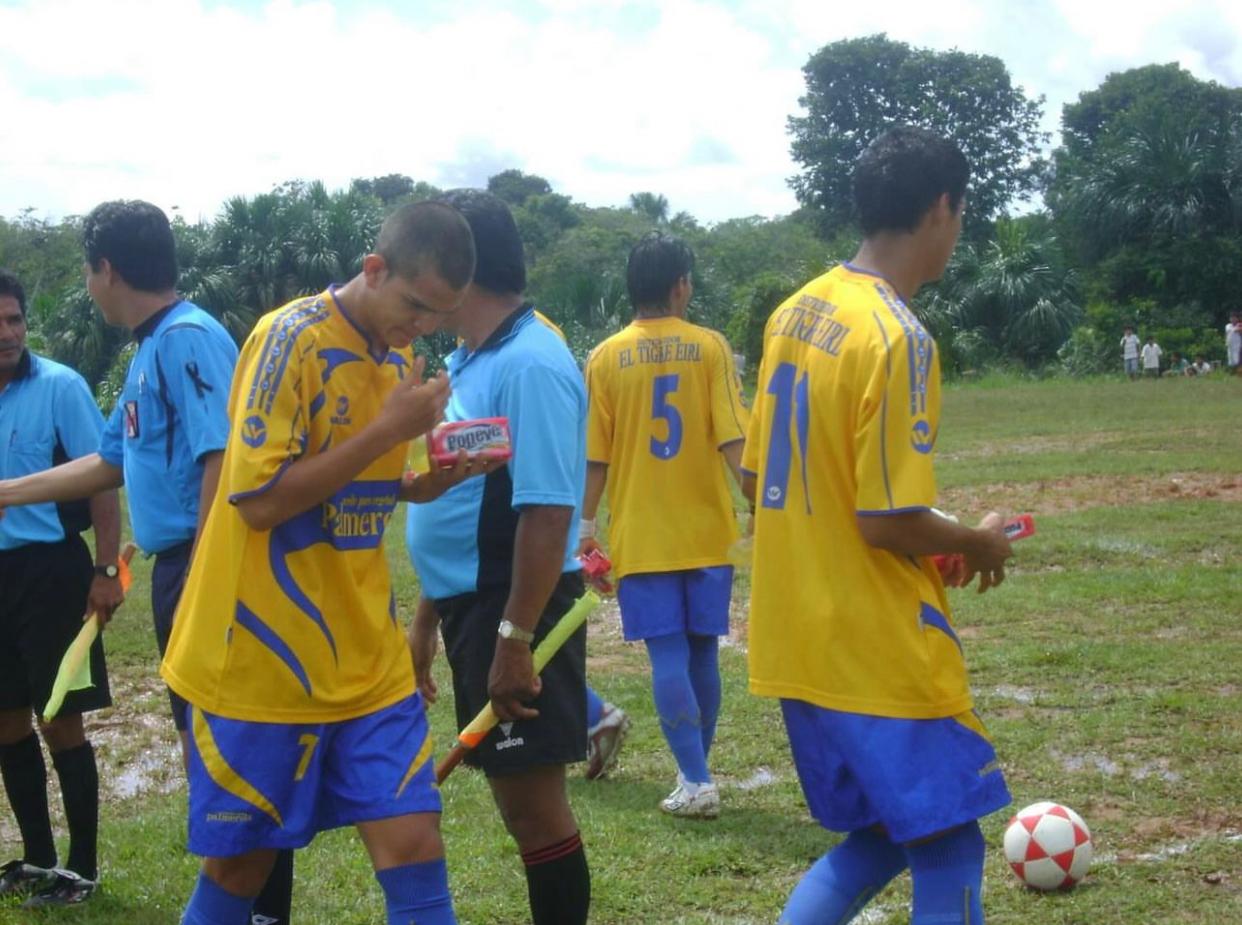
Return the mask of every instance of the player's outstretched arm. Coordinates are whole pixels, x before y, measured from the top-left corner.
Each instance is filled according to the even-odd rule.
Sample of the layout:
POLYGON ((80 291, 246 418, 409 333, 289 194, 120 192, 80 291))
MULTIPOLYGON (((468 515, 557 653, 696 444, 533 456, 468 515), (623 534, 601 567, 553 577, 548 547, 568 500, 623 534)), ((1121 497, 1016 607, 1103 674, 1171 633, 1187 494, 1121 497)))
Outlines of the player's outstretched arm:
POLYGON ((427 503, 438 498, 451 488, 471 477, 485 475, 505 465, 507 461, 478 457, 473 460, 464 449, 459 451, 456 461, 452 467, 443 468, 433 465, 429 472, 407 471, 403 476, 398 495, 400 501, 415 503, 427 503))
POLYGON ((989 513, 977 528, 970 528, 929 511, 912 512, 855 517, 859 530, 868 545, 904 556, 918 557, 931 555, 961 553, 966 559, 966 573, 962 580, 963 586, 969 583, 976 573, 980 574, 980 593, 1004 581, 1004 562, 1013 555, 1011 546, 1003 531, 1003 521, 999 514, 989 513))
POLYGON ((397 446, 427 432, 442 418, 450 393, 447 376, 442 373, 426 382, 421 381, 422 359, 416 357, 414 370, 392 390, 376 418, 356 434, 325 452, 296 460, 267 490, 236 499, 237 509, 250 528, 259 531, 268 530, 322 502, 351 482, 375 460, 397 446))
POLYGON ((440 618, 432 600, 421 596, 407 635, 418 689, 428 705, 435 704, 438 694, 438 688, 430 671, 437 651, 438 643, 437 637, 440 618))
POLYGON ((96 452, 37 473, 15 479, 0 481, 0 515, 5 508, 48 502, 59 503, 85 499, 104 491, 120 488, 123 484, 123 471, 102 459, 96 452))

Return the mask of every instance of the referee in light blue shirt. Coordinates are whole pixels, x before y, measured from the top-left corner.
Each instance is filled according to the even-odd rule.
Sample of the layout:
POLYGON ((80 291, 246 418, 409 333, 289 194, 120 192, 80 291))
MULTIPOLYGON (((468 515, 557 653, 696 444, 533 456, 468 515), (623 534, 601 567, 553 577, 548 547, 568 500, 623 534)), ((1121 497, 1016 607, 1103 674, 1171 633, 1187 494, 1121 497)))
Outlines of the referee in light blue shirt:
MULTIPOLYGON (((68 861, 59 869, 49 813, 46 768, 31 719, 48 701, 61 658, 81 628, 84 615, 95 610, 104 623, 123 599, 116 568, 119 539, 119 503, 115 489, 83 502, 61 505, 48 503, 13 509, 0 520, 0 743, 0 772, 23 839, 23 857, 0 866, 0 897, 30 893, 27 906, 74 904, 91 896, 97 876, 98 773, 93 748, 85 737, 82 714, 111 705, 101 637, 91 648, 89 660, 92 688, 68 693, 59 716, 41 726, 60 783, 70 839, 68 861), (79 534, 93 524, 98 566, 92 567, 91 553, 79 534)), ((14 276, 0 270, 0 479, 22 477, 95 452, 104 423, 85 381, 76 372, 26 349, 26 306, 23 288, 14 276)))
MULTIPOLYGON (((177 267, 173 231, 162 210, 142 201, 113 201, 98 205, 83 221, 87 289, 106 321, 132 330, 139 348, 128 370, 122 393, 97 445, 98 452, 38 474, 0 483, 0 509, 40 502, 70 500, 125 484, 135 542, 156 559, 152 575, 152 608, 157 639, 162 656, 190 562, 194 539, 211 508, 229 429, 228 397, 238 352, 232 339, 214 317, 176 294, 177 267)), ((285 925, 289 920, 293 854, 282 852, 267 886, 255 904, 254 920, 265 925, 285 925)), ((173 716, 185 749, 186 711, 184 702, 170 692, 173 716)))

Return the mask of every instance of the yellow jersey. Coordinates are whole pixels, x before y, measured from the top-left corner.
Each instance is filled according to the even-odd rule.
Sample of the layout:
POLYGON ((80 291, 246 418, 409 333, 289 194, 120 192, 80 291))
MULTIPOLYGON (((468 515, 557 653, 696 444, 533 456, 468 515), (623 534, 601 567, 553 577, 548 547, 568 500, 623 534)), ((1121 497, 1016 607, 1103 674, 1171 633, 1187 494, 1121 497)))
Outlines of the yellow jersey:
POLYGON ((935 343, 887 281, 844 264, 809 283, 778 307, 766 323, 763 357, 744 455, 743 468, 756 476, 756 517, 749 631, 750 688, 755 694, 802 700, 829 709, 898 718, 934 718, 960 714, 972 707, 965 667, 942 582, 929 557, 915 560, 868 546, 857 527, 856 516, 879 516, 930 509, 936 497, 933 463, 940 408, 940 371, 935 343))
POLYGON ((728 549, 739 536, 720 448, 745 438, 747 416, 731 351, 723 335, 675 317, 639 318, 594 349, 586 365, 588 400, 587 460, 608 465, 607 494, 610 514, 609 547, 615 575, 684 570, 728 564, 728 549))
POLYGON ((229 399, 231 429, 216 496, 197 546, 161 672, 171 689, 204 711, 234 719, 286 723, 334 722, 372 713, 412 694, 414 679, 405 636, 397 619, 382 538, 395 507, 408 447, 404 442, 373 462, 356 479, 310 510, 295 514, 268 532, 249 528, 234 505, 238 500, 268 490, 295 460, 324 452, 354 435, 374 419, 392 388, 409 371, 413 354, 372 345, 330 292, 294 301, 260 320, 241 352, 229 399))

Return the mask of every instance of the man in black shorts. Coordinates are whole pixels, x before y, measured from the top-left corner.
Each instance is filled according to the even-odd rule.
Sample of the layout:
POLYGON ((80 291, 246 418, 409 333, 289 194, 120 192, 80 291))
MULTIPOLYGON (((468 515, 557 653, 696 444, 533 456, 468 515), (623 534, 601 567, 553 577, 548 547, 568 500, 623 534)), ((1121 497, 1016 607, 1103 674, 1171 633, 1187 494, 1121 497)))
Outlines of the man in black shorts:
POLYGON ((562 338, 524 301, 525 267, 522 245, 512 216, 502 200, 481 191, 463 190, 448 193, 444 200, 464 214, 475 237, 476 273, 457 314, 445 323, 463 342, 447 361, 453 391, 446 415, 449 421, 506 416, 511 429, 513 457, 507 466, 451 489, 436 501, 408 508, 407 543, 424 592, 410 634, 417 681, 429 704, 437 691, 429 673, 440 625, 453 676, 458 724, 464 726, 490 699, 502 723, 466 760, 483 768, 502 816, 524 859, 533 925, 577 925, 586 921, 590 898, 590 872, 565 786, 565 764, 584 760, 586 748, 585 628, 579 629, 537 678, 530 649, 585 590, 574 555, 585 472, 586 395, 582 376, 562 338))
MULTIPOLYGON (((120 503, 114 489, 75 504, 48 503, 13 509, 0 519, 0 770, 23 841, 23 857, 0 866, 0 897, 31 893, 26 906, 66 905, 85 901, 94 891, 97 879, 98 775, 93 747, 85 736, 82 714, 111 705, 101 637, 94 642, 89 658, 92 687, 69 693, 55 719, 39 724, 60 783, 71 844, 66 864, 59 868, 49 813, 46 766, 31 720, 47 703, 61 659, 82 626, 84 615, 94 612, 104 625, 124 598, 117 572, 120 503), (97 565, 79 534, 93 524, 97 565)), ((0 270, 0 480, 24 476, 95 452, 105 424, 88 387, 76 371, 25 349, 26 306, 23 288, 13 275, 0 270)))

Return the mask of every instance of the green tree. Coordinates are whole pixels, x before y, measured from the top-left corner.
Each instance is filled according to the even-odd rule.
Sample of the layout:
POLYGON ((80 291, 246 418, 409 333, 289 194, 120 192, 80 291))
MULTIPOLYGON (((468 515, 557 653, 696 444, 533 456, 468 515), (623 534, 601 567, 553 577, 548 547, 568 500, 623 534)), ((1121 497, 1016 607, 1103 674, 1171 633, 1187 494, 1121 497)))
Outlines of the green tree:
POLYGON ((655 225, 663 225, 668 223, 669 215, 669 203, 666 196, 649 192, 639 192, 629 195, 629 208, 655 225))
POLYGON ((993 56, 918 48, 878 35, 829 43, 813 55, 803 69, 807 91, 800 101, 807 114, 789 118, 792 154, 803 170, 790 181, 801 204, 815 214, 821 233, 831 235, 849 223, 852 213, 850 166, 873 139, 897 123, 921 126, 948 135, 962 148, 971 166, 967 232, 976 237, 1013 201, 1024 199, 1039 190, 1047 164, 1039 152, 1049 136, 1039 130, 1043 97, 1031 99, 1013 83, 1003 61, 993 56))
POLYGON ((522 206, 531 196, 544 195, 553 192, 549 182, 541 176, 526 173, 517 169, 508 169, 488 178, 487 190, 512 206, 522 206))

